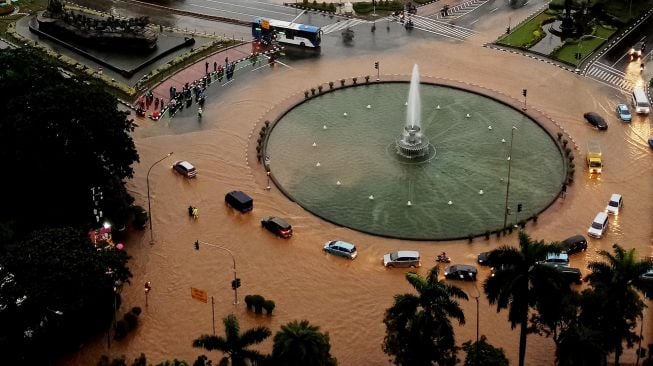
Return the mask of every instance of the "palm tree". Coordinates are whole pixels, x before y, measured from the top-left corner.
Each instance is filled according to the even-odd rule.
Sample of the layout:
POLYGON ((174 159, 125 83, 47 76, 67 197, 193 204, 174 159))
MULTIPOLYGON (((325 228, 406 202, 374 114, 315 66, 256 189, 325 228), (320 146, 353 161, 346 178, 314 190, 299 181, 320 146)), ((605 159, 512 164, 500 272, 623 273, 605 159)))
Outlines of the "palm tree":
POLYGON ((231 362, 231 366, 246 366, 248 362, 261 360, 265 357, 257 351, 249 350, 246 348, 252 345, 260 343, 271 335, 271 331, 266 327, 261 326, 248 330, 241 334, 239 324, 235 315, 231 314, 223 319, 226 337, 211 335, 203 335, 193 341, 193 347, 202 348, 210 351, 215 350, 220 351, 227 355, 220 361, 220 365, 226 365, 229 359, 231 362))
POLYGON ((456 355, 457 349, 455 344, 454 333, 450 318, 456 319, 462 326, 465 322, 464 314, 456 299, 468 300, 468 296, 459 288, 438 280, 439 268, 436 266, 431 269, 426 277, 422 277, 416 273, 410 272, 405 275, 407 280, 419 294, 403 294, 395 296, 394 305, 386 310, 384 321, 387 328, 383 346, 384 352, 395 357, 394 363, 398 365, 424 366, 436 364, 442 366, 455 364, 457 360, 456 355))
POLYGON ((272 356, 275 364, 287 366, 301 366, 305 365, 324 366, 332 366, 337 365, 337 360, 330 355, 330 346, 328 333, 321 333, 318 326, 310 325, 307 320, 294 321, 282 326, 280 331, 274 336, 274 340, 272 356))
POLYGON ((549 267, 535 265, 540 261, 544 259, 548 253, 560 252, 560 248, 554 244, 546 244, 542 241, 533 241, 523 230, 519 235, 519 248, 505 246, 495 249, 490 255, 490 259, 498 269, 495 274, 486 280, 483 287, 490 304, 497 304, 497 311, 508 309, 508 318, 513 329, 520 324, 519 366, 524 366, 528 326, 528 317, 530 308, 536 306, 538 298, 542 298, 556 286, 549 281, 556 278, 549 267))
POLYGON ((639 259, 634 249, 627 251, 617 244, 613 244, 613 250, 614 254, 604 250, 597 252, 605 261, 592 261, 587 265, 591 272, 587 277, 593 289, 604 294, 603 309, 605 316, 601 325, 604 333, 608 338, 608 345, 615 354, 615 365, 619 366, 619 359, 623 351, 623 341, 626 341, 628 348, 632 347, 635 341, 639 339, 636 332, 637 319, 641 317, 644 305, 639 294, 636 290, 644 290, 644 285, 639 277, 646 272, 651 265, 646 261, 639 259))

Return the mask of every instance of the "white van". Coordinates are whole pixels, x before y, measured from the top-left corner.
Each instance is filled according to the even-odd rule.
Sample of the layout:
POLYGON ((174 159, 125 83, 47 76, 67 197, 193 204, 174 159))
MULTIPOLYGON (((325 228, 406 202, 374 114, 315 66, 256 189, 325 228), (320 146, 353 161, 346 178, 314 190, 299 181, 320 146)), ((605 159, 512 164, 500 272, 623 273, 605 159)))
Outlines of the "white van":
POLYGON ((640 87, 635 87, 632 93, 632 100, 634 108, 636 113, 641 114, 648 114, 650 111, 650 104, 644 89, 640 87))
POLYGON ((603 235, 607 229, 609 223, 608 218, 608 214, 604 212, 599 212, 594 219, 591 225, 588 230, 588 235, 600 239, 603 235))

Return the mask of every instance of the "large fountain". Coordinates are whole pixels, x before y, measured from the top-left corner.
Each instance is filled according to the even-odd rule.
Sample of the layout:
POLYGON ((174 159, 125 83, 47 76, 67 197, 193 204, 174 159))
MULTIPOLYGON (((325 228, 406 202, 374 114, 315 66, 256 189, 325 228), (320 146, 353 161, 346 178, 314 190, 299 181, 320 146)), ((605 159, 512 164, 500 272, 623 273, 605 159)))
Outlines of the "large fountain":
POLYGON ((428 138, 424 136, 421 126, 421 104, 419 88, 420 88, 419 69, 416 63, 413 68, 407 105, 406 120, 403 133, 396 141, 396 152, 401 156, 408 159, 423 159, 429 156, 429 142, 428 138))
POLYGON ((291 199, 310 212, 336 224, 372 234, 406 239, 427 240, 444 240, 483 235, 503 228, 506 206, 512 209, 506 220, 510 226, 538 214, 555 200, 565 177, 564 161, 559 147, 545 129, 520 111, 486 96, 451 86, 420 81, 418 69, 414 66, 411 82, 373 83, 339 89, 302 101, 283 114, 270 132, 263 155, 269 156, 269 165, 275 184, 291 199), (405 121, 401 137, 397 138, 397 121, 405 121), (508 179, 509 163, 512 173, 508 179))

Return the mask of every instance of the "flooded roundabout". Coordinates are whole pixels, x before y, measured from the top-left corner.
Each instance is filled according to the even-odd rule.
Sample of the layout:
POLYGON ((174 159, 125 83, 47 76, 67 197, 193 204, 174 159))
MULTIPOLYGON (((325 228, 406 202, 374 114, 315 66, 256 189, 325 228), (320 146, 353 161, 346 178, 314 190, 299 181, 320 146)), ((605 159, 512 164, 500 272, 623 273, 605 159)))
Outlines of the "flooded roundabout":
POLYGON ((405 82, 364 84, 335 90, 303 102, 290 110, 274 123, 266 145, 265 154, 273 180, 294 201, 312 213, 336 224, 372 234, 406 239, 429 240, 448 240, 479 236, 533 217, 555 200, 566 177, 561 148, 543 127, 521 112, 488 97, 444 85, 420 84, 415 69, 410 86, 405 82), (504 223, 506 207, 515 213, 504 223), (414 149, 403 141, 415 139, 414 149))
MULTIPOLYGON (((208 98, 201 125, 192 114, 153 124, 141 119, 134 137, 141 158, 129 187, 138 204, 147 206, 147 177, 150 166, 173 150, 174 155, 150 170, 149 178, 154 244, 150 245, 150 231, 131 233, 125 242, 134 276, 129 286, 124 286, 118 317, 135 305, 143 308, 138 328, 122 341, 109 344, 105 333, 59 364, 64 365, 95 365, 100 355, 125 356, 129 362, 144 352, 152 364, 175 358, 191 362, 204 353, 217 363, 222 354, 193 348, 192 341, 201 335, 213 333, 211 305, 191 298, 191 288, 204 289, 215 302, 215 332, 223 335, 222 318, 232 313, 238 317, 242 330, 262 325, 275 332, 290 321, 306 319, 330 334, 332 353, 343 366, 389 365, 381 346, 385 332, 382 316, 397 294, 415 292, 405 280, 406 270, 383 268, 381 257, 393 250, 419 250, 423 259, 419 274, 427 273, 439 252, 446 251, 455 263, 474 264, 478 253, 504 245, 517 245, 516 234, 443 241, 409 240, 372 235, 324 220, 287 197, 274 183, 269 190, 264 163, 257 161, 257 139, 264 122, 284 116, 269 138, 270 167, 281 188, 290 190, 292 179, 309 179, 313 173, 335 169, 325 152, 331 143, 354 145, 365 139, 371 148, 342 156, 342 167, 364 157, 374 167, 377 159, 400 170, 408 167, 391 154, 406 122, 406 101, 412 64, 420 64, 423 131, 437 151, 429 163, 441 181, 446 172, 436 170, 449 150, 458 155, 481 147, 469 144, 461 148, 475 134, 489 146, 487 160, 497 176, 489 178, 494 188, 476 185, 487 170, 474 164, 450 184, 463 198, 451 197, 449 192, 438 193, 438 179, 429 178, 430 190, 408 184, 406 178, 397 178, 397 200, 373 188, 385 180, 367 181, 367 174, 350 171, 325 177, 323 189, 343 196, 354 182, 364 188, 348 197, 373 213, 372 209, 391 204, 416 216, 427 200, 439 209, 455 209, 466 199, 472 202, 506 196, 498 176, 507 174, 507 152, 512 124, 517 124, 513 140, 514 169, 522 159, 559 166, 561 157, 551 137, 564 128, 576 156, 576 173, 565 200, 555 198, 565 172, 553 167, 538 205, 520 193, 517 173, 511 179, 510 206, 523 200, 525 217, 539 212, 537 223, 529 222, 525 230, 537 240, 554 241, 585 232, 595 214, 603 210, 611 193, 622 193, 626 202, 622 213, 612 220, 605 238, 588 240, 588 252, 571 258, 571 265, 587 273, 586 262, 599 259, 596 250, 610 250, 613 243, 636 249, 641 256, 651 254, 653 166, 646 139, 650 130, 648 119, 638 117, 629 125, 619 123, 609 112, 626 97, 597 83, 535 60, 480 47, 438 42, 438 53, 433 52, 432 42, 419 42, 375 55, 340 55, 240 76, 222 95, 208 98), (293 132, 281 133, 283 125, 291 126, 292 108, 305 99, 304 92, 318 87, 329 88, 328 82, 351 84, 355 75, 360 83, 372 70, 372 61, 378 57, 382 65, 381 84, 338 90, 304 102, 346 99, 333 108, 325 101, 323 114, 295 129, 297 147, 275 142, 291 139, 293 132), (590 178, 582 167, 586 143, 597 140, 606 156, 606 168, 600 178, 590 178), (512 106, 484 116, 455 103, 470 96, 459 87, 512 106), (324 254, 322 248, 326 240, 343 239, 356 244, 360 255, 352 261, 324 254), (224 206, 224 194, 239 189, 254 197, 254 210, 244 216, 224 206), (286 241, 262 229, 260 219, 271 215, 285 218, 293 225, 294 236, 286 241), (256 293, 276 302, 273 316, 257 315, 247 311, 241 297, 256 293), (242 286, 238 291, 239 303, 234 305, 232 260, 228 254, 205 245, 195 251, 194 240, 224 246, 233 252, 242 286), (607 133, 594 132, 582 120, 583 112, 601 110, 611 125, 607 133), (176 160, 187 160, 198 168, 197 179, 186 180, 169 169, 176 160), (279 166, 286 150, 301 149, 294 169, 305 169, 298 175, 279 166), (521 88, 529 88, 528 112, 542 127, 522 115, 521 88), (366 88, 371 95, 358 102, 348 97, 366 88), (188 219, 187 206, 199 207, 199 220, 188 219), (151 280, 147 308, 142 285, 151 280), (352 126, 372 112, 376 117, 352 126), (552 151, 543 158, 540 150, 552 151), (385 115, 388 126, 380 126, 385 115), (432 85, 449 85, 444 90, 432 85), (448 102, 446 93, 456 96, 448 102), (188 127, 174 130, 174 124, 188 127)), ((491 344, 504 349, 512 365, 517 363, 519 331, 511 329, 505 310, 498 313, 482 294, 481 286, 490 270, 480 266, 478 282, 456 282, 471 298, 461 303, 467 323, 454 326, 457 345, 476 338, 476 295, 480 289, 478 328, 491 344)), ((534 334, 528 336, 526 365, 554 365, 555 349, 552 339, 534 334)), ((646 345, 653 340, 651 305, 649 301, 643 331, 646 345)), ((625 350, 623 362, 635 364, 635 350, 625 350)), ((253 348, 271 353, 272 338, 253 348)), ((501 226, 504 218, 500 204, 493 217, 501 226)), ((443 237, 468 236, 469 229, 443 237)), ((452 171, 465 163, 451 164, 452 171)))

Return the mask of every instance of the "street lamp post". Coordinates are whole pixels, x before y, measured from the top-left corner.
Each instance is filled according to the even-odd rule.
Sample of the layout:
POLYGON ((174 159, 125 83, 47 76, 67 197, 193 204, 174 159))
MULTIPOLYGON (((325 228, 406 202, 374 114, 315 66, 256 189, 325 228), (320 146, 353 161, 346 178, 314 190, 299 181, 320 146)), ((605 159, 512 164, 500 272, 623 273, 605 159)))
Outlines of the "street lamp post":
POLYGON ((480 365, 480 361, 479 356, 480 356, 479 335, 479 304, 480 292, 477 286, 475 284, 474 287, 476 291, 476 296, 470 296, 475 299, 476 303, 476 345, 475 350, 476 354, 475 361, 475 365, 478 366, 480 365))
POLYGON ((165 156, 151 165, 148 171, 146 178, 147 189, 148 209, 149 226, 151 239, 149 244, 154 244, 153 231, 152 217, 151 210, 151 202, 150 193, 149 176, 151 171, 153 167, 173 154, 173 152, 170 152, 165 156))
POLYGON ((271 173, 268 169, 266 173, 267 177, 267 183, 266 190, 271 190, 270 177, 271 173))
POLYGON ((238 299, 237 290, 240 286, 240 280, 237 276, 236 264, 235 257, 232 251, 227 248, 222 246, 201 241, 197 240, 195 243, 195 249, 199 251, 199 244, 205 245, 211 247, 221 250, 225 251, 231 256, 233 265, 233 273, 234 277, 232 283, 232 288, 234 291, 234 305, 238 305, 238 299))
POLYGON ((507 223, 508 212, 509 192, 511 172, 511 164, 512 160, 511 157, 513 145, 514 132, 517 128, 514 126, 512 126, 509 152, 507 160, 508 160, 508 174, 507 179, 506 194, 504 212, 504 217, 503 228, 505 228, 507 223))
POLYGON ((144 284, 145 302, 145 306, 148 307, 148 295, 152 288, 151 283, 152 282, 148 281, 144 284))

